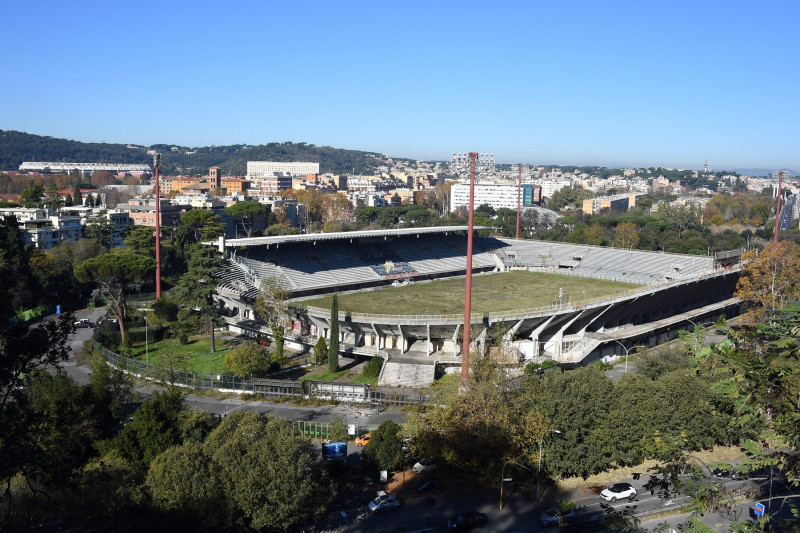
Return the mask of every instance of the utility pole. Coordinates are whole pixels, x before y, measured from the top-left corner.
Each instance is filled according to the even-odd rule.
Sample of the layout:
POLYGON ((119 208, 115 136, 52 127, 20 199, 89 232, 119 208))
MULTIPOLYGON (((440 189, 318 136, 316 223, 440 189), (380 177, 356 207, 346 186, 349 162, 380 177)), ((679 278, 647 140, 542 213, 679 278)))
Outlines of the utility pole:
POLYGON ((155 250, 156 272, 156 278, 155 282, 156 286, 156 302, 161 298, 161 272, 160 249, 160 190, 159 179, 160 153, 155 153, 154 156, 155 178, 156 183, 155 190, 155 199, 156 203, 155 218, 156 227, 155 232, 155 250))
POLYGON ((470 193, 469 204, 468 227, 467 255, 466 268, 465 310, 464 315, 464 326, 462 350, 462 373, 460 387, 465 388, 468 386, 469 366, 470 326, 471 304, 472 268, 473 236, 474 200, 475 165, 478 153, 470 152, 470 193))
POLYGON ((517 205, 516 228, 516 234, 515 238, 519 239, 520 212, 521 194, 521 184, 522 168, 522 164, 519 164, 518 167, 519 172, 518 179, 518 192, 517 205))

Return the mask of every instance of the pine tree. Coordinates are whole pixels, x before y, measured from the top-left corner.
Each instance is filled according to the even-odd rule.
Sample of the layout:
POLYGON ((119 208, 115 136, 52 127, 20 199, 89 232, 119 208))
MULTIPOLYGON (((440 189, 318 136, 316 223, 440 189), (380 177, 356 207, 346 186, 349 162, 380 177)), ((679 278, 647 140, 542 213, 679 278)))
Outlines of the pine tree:
POLYGON ((331 312, 330 338, 328 354, 329 372, 338 372, 339 337, 338 306, 338 299, 337 294, 334 293, 332 297, 331 312))
POLYGON ((64 206, 67 207, 71 207, 74 205, 73 202, 72 195, 68 192, 64 200, 64 206))
POLYGON ((179 320, 186 322, 196 318, 200 323, 207 322, 210 330, 210 347, 211 353, 215 353, 215 344, 214 327, 219 321, 215 300, 216 291, 219 280, 219 276, 224 267, 224 259, 218 255, 213 247, 194 245, 188 255, 188 271, 182 275, 178 285, 174 291, 175 296, 183 306, 179 312, 179 320))
POLYGON ((92 195, 90 193, 88 196, 87 194, 86 205, 86 206, 90 207, 94 207, 94 200, 92 195))
POLYGON ((79 206, 83 205, 83 202, 79 185, 75 185, 72 196, 74 205, 79 206))

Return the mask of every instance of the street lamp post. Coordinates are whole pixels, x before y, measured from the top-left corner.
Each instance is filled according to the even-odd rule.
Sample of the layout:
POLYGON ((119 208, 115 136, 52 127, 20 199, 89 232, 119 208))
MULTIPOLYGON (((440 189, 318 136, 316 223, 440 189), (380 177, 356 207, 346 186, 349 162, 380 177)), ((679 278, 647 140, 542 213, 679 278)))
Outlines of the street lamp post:
POLYGON ((613 340, 621 346, 622 346, 625 351, 625 371, 623 372, 627 373, 628 367, 628 360, 629 350, 621 341, 614 339, 613 340))
POLYGON ((149 357, 148 336, 148 324, 146 315, 144 315, 145 326, 146 334, 146 364, 150 365, 149 364, 149 357))
POLYGON ((505 478, 504 474, 505 466, 509 464, 509 463, 513 463, 531 472, 532 472, 532 469, 513 460, 507 460, 504 464, 501 470, 501 477, 500 500, 500 505, 499 507, 501 511, 503 508, 503 488, 504 482, 508 481, 512 481, 512 478, 505 478))
MULTIPOLYGON (((542 449, 543 439, 546 433, 543 433, 540 438, 539 443, 539 454, 538 469, 537 478, 536 501, 538 502, 540 498, 540 480, 541 476, 542 454, 542 449)), ((547 431, 558 434, 562 434, 560 430, 551 429, 547 431)))

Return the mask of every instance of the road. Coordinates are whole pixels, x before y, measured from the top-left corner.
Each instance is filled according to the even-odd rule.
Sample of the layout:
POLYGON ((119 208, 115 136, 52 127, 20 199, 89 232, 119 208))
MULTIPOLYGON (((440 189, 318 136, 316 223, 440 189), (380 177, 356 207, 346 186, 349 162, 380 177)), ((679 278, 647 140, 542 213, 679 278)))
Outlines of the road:
MULTIPOLYGON (((387 420, 392 420, 398 423, 405 423, 405 412, 388 410, 373 414, 362 414, 357 410, 344 406, 297 407, 287 403, 279 403, 255 401, 245 401, 238 398, 219 399, 215 398, 188 394, 185 401, 189 406, 199 408, 214 414, 224 416, 234 411, 241 410, 273 415, 284 419, 310 421, 329 422, 337 416, 345 415, 349 424, 364 425, 378 425, 387 420)), ((63 366, 67 374, 80 384, 89 384, 90 367, 76 364, 74 354, 83 350, 84 343, 92 337, 93 328, 79 328, 69 341, 73 352, 70 358, 63 366)), ((164 388, 154 385, 137 385, 134 390, 139 401, 146 400, 164 388)), ((94 323, 105 314, 105 307, 75 312, 76 319, 87 318, 94 323)))

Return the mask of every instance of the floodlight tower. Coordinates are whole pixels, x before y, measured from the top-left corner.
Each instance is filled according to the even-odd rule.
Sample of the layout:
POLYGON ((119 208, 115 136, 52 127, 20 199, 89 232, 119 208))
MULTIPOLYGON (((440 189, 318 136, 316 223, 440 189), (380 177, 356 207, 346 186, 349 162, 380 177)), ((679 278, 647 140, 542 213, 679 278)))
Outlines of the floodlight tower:
POLYGON ((518 179, 518 192, 517 205, 516 228, 516 234, 515 238, 519 239, 520 210, 521 188, 522 164, 519 164, 518 167, 519 172, 518 179))
POLYGON ((468 385, 469 365, 470 327, 471 305, 472 267, 473 237, 474 197, 475 167, 478 153, 469 152, 470 164, 470 192, 469 203, 466 275, 464 326, 462 352, 462 372, 460 386, 465 389, 468 385))
POLYGON ((155 250, 156 272, 156 277, 155 281, 156 287, 156 301, 160 299, 161 293, 161 273, 160 250, 160 195, 159 174, 159 170, 161 154, 156 152, 154 155, 155 181, 155 199, 156 203, 155 220, 155 250))
POLYGON ((704 166, 704 174, 707 174, 708 172, 708 161, 709 160, 705 159, 704 166))
POLYGON ((779 171, 778 174, 779 181, 778 184, 777 197, 776 218, 774 232, 773 243, 777 245, 778 239, 778 234, 780 223, 781 196, 782 180, 783 171, 779 171))

